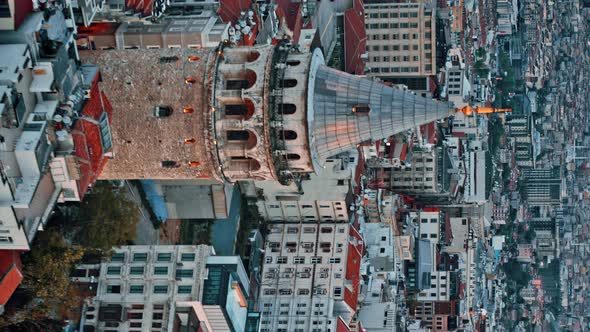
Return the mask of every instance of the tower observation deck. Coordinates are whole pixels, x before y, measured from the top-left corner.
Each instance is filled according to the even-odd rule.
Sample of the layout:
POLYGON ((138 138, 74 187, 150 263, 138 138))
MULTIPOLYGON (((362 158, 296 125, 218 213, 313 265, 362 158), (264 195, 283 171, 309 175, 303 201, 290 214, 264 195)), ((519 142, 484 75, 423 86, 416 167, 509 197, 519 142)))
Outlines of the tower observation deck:
POLYGON ((359 143, 386 138, 394 134, 455 114, 452 105, 412 94, 363 77, 352 75, 327 67, 320 49, 308 53, 297 52, 285 41, 275 46, 233 47, 223 44, 214 50, 188 49, 164 49, 87 51, 81 54, 83 61, 97 64, 101 69, 102 77, 101 88, 113 106, 113 117, 110 128, 113 139, 113 155, 100 176, 105 179, 206 179, 231 182, 243 179, 290 181, 299 174, 319 171, 327 158, 355 148, 359 143))

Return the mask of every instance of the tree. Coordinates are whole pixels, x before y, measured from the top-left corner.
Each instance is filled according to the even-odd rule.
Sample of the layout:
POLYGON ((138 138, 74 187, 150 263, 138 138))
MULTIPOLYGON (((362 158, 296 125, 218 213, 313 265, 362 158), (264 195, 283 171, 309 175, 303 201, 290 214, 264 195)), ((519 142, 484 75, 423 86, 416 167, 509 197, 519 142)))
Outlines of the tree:
POLYGON ((84 253, 84 249, 77 247, 70 248, 56 229, 49 229, 38 234, 35 244, 27 257, 25 257, 23 286, 31 291, 39 298, 45 302, 62 301, 67 298, 70 284, 69 276, 75 262, 79 261, 82 257, 84 253))
POLYGON ((80 214, 77 223, 81 228, 77 236, 77 241, 82 245, 89 248, 95 249, 104 253, 109 252, 113 247, 127 244, 136 238, 137 230, 137 224, 139 220, 139 207, 126 196, 124 192, 113 189, 108 182, 104 183, 99 183, 94 189, 92 193, 87 195, 85 199, 82 203, 80 214))

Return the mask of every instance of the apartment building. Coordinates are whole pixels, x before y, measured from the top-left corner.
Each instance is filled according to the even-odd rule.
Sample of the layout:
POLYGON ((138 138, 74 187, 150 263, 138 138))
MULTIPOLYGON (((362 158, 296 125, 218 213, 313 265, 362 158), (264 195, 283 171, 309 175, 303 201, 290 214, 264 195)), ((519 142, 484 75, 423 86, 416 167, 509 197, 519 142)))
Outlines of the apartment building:
POLYGON ((436 2, 432 1, 409 2, 385 1, 365 1, 365 23, 367 38, 366 44, 368 55, 368 75, 398 84, 405 84, 412 90, 427 90, 427 82, 426 77, 436 74, 436 2))
POLYGON ((275 181, 255 182, 258 199, 257 205, 262 217, 266 220, 276 220, 291 221, 306 220, 311 221, 315 220, 336 221, 348 220, 348 208, 347 203, 350 199, 351 187, 354 180, 354 171, 358 161, 354 152, 342 154, 338 157, 327 159, 325 165, 320 174, 311 174, 308 179, 303 179, 299 185, 295 183, 285 186, 275 181), (326 200, 329 196, 330 200, 326 200))
POLYGON ((414 147, 412 150, 411 161, 411 165, 400 169, 385 169, 386 174, 390 176, 390 183, 391 189, 395 192, 402 192, 412 194, 420 194, 435 193, 439 192, 437 177, 437 149, 432 146, 427 146, 423 147, 414 147))
POLYGON ((358 287, 362 246, 358 233, 347 223, 330 223, 317 221, 309 223, 274 223, 270 226, 266 243, 264 263, 258 305, 261 316, 261 332, 278 331, 294 331, 298 332, 335 330, 339 319, 349 322, 354 314, 358 297, 358 287))
POLYGON ((417 300, 421 302, 429 302, 433 301, 435 302, 448 301, 450 298, 450 271, 432 271, 430 275, 430 287, 420 291, 417 296, 417 300))
POLYGON ((303 220, 313 221, 314 220, 320 220, 328 222, 344 222, 348 221, 348 213, 345 201, 284 201, 260 202, 264 209, 262 213, 268 221, 290 221, 297 222, 303 220))
POLYGON ((247 331, 248 315, 249 280, 239 257, 235 256, 215 256, 212 247, 205 245, 193 246, 183 245, 181 246, 125 246, 115 249, 110 261, 99 264, 79 265, 73 275, 73 281, 93 285, 96 290, 96 295, 84 308, 81 325, 87 328, 103 331, 133 332, 146 331, 173 331, 177 312, 187 312, 176 308, 178 302, 198 302, 204 306, 219 306, 220 310, 227 318, 227 324, 236 331, 247 331))
POLYGON ((524 200, 531 206, 557 206, 561 201, 561 186, 562 182, 559 168, 547 168, 545 169, 526 169, 522 172, 523 176, 524 200))
POLYGON ((422 211, 410 212, 410 216, 415 222, 419 224, 418 229, 418 238, 422 240, 426 240, 430 241, 434 245, 438 244, 441 240, 441 221, 442 217, 441 213, 438 209, 434 208, 428 208, 422 211))

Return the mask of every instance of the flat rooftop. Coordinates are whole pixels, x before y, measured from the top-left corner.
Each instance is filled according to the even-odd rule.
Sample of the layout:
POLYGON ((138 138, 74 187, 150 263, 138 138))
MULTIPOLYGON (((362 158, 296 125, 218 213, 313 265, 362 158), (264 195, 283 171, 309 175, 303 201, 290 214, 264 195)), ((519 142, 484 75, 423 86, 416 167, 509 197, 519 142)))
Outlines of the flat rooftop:
POLYGON ((113 143, 112 159, 108 161, 100 177, 104 179, 177 179, 215 178, 215 163, 211 149, 212 140, 208 130, 209 112, 207 99, 204 101, 207 60, 210 52, 197 49, 146 49, 136 50, 81 51, 82 62, 95 64, 100 68, 102 79, 100 89, 106 96, 113 109, 110 127, 113 143), (166 107, 173 111, 169 116, 159 117, 155 116, 155 107, 166 107), (184 107, 191 107, 194 111, 188 114, 182 112, 184 107), (185 82, 186 78, 195 79, 191 85, 185 82), (168 163, 165 168, 162 162, 168 163))

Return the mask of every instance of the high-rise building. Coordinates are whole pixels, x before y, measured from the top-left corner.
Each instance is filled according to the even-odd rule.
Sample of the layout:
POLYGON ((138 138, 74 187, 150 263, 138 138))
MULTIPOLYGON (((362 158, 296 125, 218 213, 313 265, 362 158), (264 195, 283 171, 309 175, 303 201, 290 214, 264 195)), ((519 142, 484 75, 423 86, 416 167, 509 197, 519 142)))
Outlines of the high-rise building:
POLYGON ((286 184, 299 175, 321 170, 329 157, 354 149, 360 142, 381 139, 394 134, 447 116, 453 112, 449 104, 431 100, 363 78, 325 67, 322 53, 318 48, 312 53, 299 53, 284 41, 274 46, 232 48, 223 44, 213 51, 186 48, 174 49, 89 51, 83 54, 84 61, 99 64, 104 81, 109 81, 103 88, 114 109, 112 131, 114 146, 113 156, 102 173, 104 179, 181 179, 194 178, 231 182, 242 179, 277 180, 286 184))
POLYGON ((553 206, 558 205, 561 201, 561 186, 562 182, 559 168, 549 168, 545 169, 524 169, 522 185, 523 189, 523 198, 529 206, 553 206))
POLYGON ((436 1, 419 1, 410 3, 395 1, 365 1, 365 11, 366 15, 365 24, 367 36, 368 66, 368 75, 378 77, 397 84, 404 84, 413 90, 428 91, 427 76, 436 75, 436 1))
POLYGON ((261 316, 261 332, 277 331, 335 331, 340 318, 348 323, 356 311, 358 296, 361 258, 363 245, 360 235, 347 222, 331 223, 330 222, 273 223, 270 227, 265 250, 265 258, 258 305, 261 316))
MULTIPOLYGON (((224 324, 230 327, 232 331, 252 331, 249 325, 248 301, 250 286, 247 274, 238 256, 215 256, 212 247, 204 245, 194 246, 137 246, 116 247, 110 261, 99 264, 83 264, 78 266, 73 275, 73 281, 93 286, 97 294, 84 307, 81 324, 85 329, 127 331, 172 331, 179 314, 189 312, 181 308, 193 307, 191 303, 198 302, 197 307, 213 309, 225 317, 224 324)), ((258 324, 255 318, 254 325, 258 324)))

